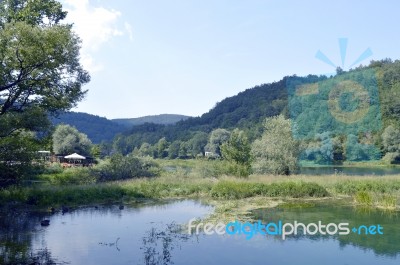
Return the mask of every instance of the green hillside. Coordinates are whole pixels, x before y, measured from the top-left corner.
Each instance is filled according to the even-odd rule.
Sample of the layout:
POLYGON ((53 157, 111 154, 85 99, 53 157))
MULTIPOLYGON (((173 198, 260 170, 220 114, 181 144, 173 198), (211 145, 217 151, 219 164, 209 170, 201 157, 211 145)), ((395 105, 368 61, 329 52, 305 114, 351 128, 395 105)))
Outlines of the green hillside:
POLYGON ((115 135, 128 129, 124 126, 102 117, 85 113, 75 112, 67 112, 62 114, 61 114, 56 118, 51 119, 53 125, 63 124, 67 124, 75 127, 81 132, 86 134, 90 138, 93 143, 99 143, 103 141, 111 141, 115 136, 115 135))
MULTIPOLYGON (((369 65, 345 72, 340 69, 339 74, 333 77, 311 75, 304 77, 288 76, 277 82, 257 86, 246 90, 232 97, 227 98, 216 104, 214 108, 200 117, 190 118, 172 125, 165 125, 143 124, 135 127, 117 136, 113 142, 114 150, 126 154, 146 143, 154 146, 164 136, 167 142, 179 141, 190 145, 190 141, 203 133, 208 133, 217 128, 224 128, 230 130, 238 127, 246 132, 250 140, 258 138, 261 134, 262 128, 261 123, 268 117, 283 114, 287 117, 296 114, 296 106, 305 103, 307 98, 289 101, 288 84, 292 83, 307 84, 319 83, 323 87, 349 76, 348 78, 362 79, 365 71, 373 71, 373 80, 365 79, 363 85, 372 86, 367 82, 372 82, 376 88, 372 99, 377 100, 381 103, 375 104, 372 109, 379 112, 380 125, 374 127, 369 142, 380 145, 380 136, 383 130, 390 124, 397 126, 400 124, 400 78, 400 61, 396 60, 385 59, 380 61, 372 61, 369 65)), ((304 113, 295 117, 297 122, 306 123, 305 128, 315 126, 315 130, 309 131, 310 135, 316 135, 324 132, 335 135, 335 131, 331 132, 324 114, 328 110, 322 110, 318 107, 329 103, 310 102, 310 106, 304 113)))

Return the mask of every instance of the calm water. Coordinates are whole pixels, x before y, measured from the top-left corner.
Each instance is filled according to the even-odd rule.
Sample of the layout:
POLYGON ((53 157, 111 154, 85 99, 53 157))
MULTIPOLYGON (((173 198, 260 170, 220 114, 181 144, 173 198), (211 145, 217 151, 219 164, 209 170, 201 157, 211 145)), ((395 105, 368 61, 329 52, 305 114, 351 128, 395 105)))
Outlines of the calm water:
POLYGON ((1 213, 0 251, 3 262, 23 256, 39 258, 41 263, 48 262, 79 264, 178 264, 294 264, 298 265, 353 264, 373 265, 400 264, 400 217, 396 214, 388 214, 381 211, 357 211, 347 206, 325 205, 306 208, 279 208, 253 211, 255 217, 266 222, 281 220, 286 221, 300 221, 305 223, 318 221, 337 222, 349 221, 352 225, 367 224, 382 224, 385 234, 381 236, 315 236, 311 237, 303 236, 290 237, 285 241, 273 236, 256 236, 249 241, 240 235, 209 236, 202 234, 198 236, 190 236, 180 232, 179 227, 173 223, 187 223, 190 218, 203 216, 213 209, 195 201, 176 201, 154 205, 137 205, 120 210, 118 206, 78 209, 65 214, 11 213, 13 212, 1 213), (46 217, 50 220, 50 227, 41 227, 39 221, 46 217))
MULTIPOLYGON (((400 174, 400 166, 376 167, 356 167, 334 166, 314 166, 316 167, 310 166, 300 167, 300 174, 309 175, 324 175, 341 174, 358 176, 369 175, 381 176, 388 175, 400 174)), ((177 171, 177 166, 168 166, 163 169, 169 172, 173 172, 177 171)), ((185 170, 189 171, 191 170, 188 166, 185 170)))
POLYGON ((382 176, 387 175, 400 174, 400 166, 392 167, 345 167, 325 166, 320 167, 300 167, 300 173, 307 175, 328 175, 335 174, 356 175, 360 176, 367 175, 371 175, 382 176))

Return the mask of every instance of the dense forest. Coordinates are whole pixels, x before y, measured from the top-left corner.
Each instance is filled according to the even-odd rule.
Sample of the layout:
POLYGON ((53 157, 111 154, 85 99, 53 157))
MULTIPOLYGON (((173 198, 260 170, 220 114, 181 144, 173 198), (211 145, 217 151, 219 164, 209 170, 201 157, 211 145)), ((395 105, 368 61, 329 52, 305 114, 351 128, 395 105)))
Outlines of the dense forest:
POLYGON ((86 134, 90 139, 95 144, 99 143, 103 141, 110 141, 114 138, 116 134, 126 131, 128 127, 114 122, 103 117, 98 116, 85 113, 75 112, 66 112, 61 114, 56 117, 52 117, 51 120, 53 125, 63 124, 67 124, 73 126, 81 132, 86 134))
POLYGON ((76 128, 81 132, 87 135, 92 142, 96 144, 105 141, 111 141, 119 133, 126 132, 129 128, 147 123, 166 125, 175 124, 180 121, 190 118, 189 116, 172 114, 165 114, 157 115, 126 119, 114 119, 110 120, 104 117, 98 117, 100 116, 79 112, 74 112, 66 112, 51 118, 52 124, 56 126, 59 124, 67 124, 76 128))
MULTIPOLYGON (((126 154, 139 150, 144 147, 153 146, 153 150, 163 148, 167 149, 172 145, 176 150, 176 145, 180 145, 185 150, 180 153, 194 157, 198 151, 205 152, 207 143, 211 132, 219 128, 223 128, 231 131, 236 128, 244 131, 251 142, 260 137, 262 132, 264 118, 281 114, 295 122, 296 126, 295 136, 304 141, 307 151, 302 158, 323 161, 328 157, 341 160, 345 159, 346 152, 345 148, 348 146, 347 160, 380 159, 388 150, 382 135, 388 126, 397 132, 400 118, 400 61, 385 60, 373 61, 367 66, 361 66, 346 72, 338 67, 336 75, 331 77, 311 75, 304 77, 288 76, 277 82, 257 86, 246 90, 235 96, 227 98, 220 102, 211 110, 200 117, 190 118, 172 125, 165 125, 146 123, 132 128, 116 136, 108 148, 114 152, 126 154), (348 84, 351 90, 341 94, 337 104, 343 113, 335 114, 331 108, 332 94, 329 89, 339 84, 348 84), (358 115, 367 115, 359 122, 348 122, 339 119, 342 114, 346 116, 346 112, 358 115), (354 111, 358 108, 363 109, 363 105, 367 104, 369 110, 365 113, 354 111), (293 97, 293 87, 299 90, 295 93, 303 93, 303 97, 293 97), (357 84, 366 89, 367 94, 359 94, 357 84), (320 93, 310 93, 315 87, 319 85, 320 93)), ((145 153, 149 154, 148 149, 145 153)))
POLYGON ((235 96, 227 98, 217 104, 213 109, 199 117, 193 117, 177 123, 173 125, 165 125, 146 123, 132 128, 122 134, 116 136, 114 140, 114 144, 117 150, 123 153, 129 153, 136 147, 140 147, 143 143, 156 144, 161 138, 165 137, 167 141, 172 142, 176 140, 187 141, 202 133, 210 133, 213 129, 220 128, 232 129, 239 128, 246 131, 250 139, 254 139, 261 135, 262 122, 265 118, 287 112, 287 92, 285 88, 286 78, 282 80, 274 83, 261 85, 244 91, 235 96))
POLYGON ((67 113, 62 115, 60 120, 53 120, 54 124, 63 123, 73 125, 80 131, 88 135, 94 143, 101 143, 100 148, 103 155, 115 153, 128 154, 133 152, 137 155, 149 155, 155 157, 185 158, 197 156, 216 149, 210 141, 214 132, 225 136, 237 128, 245 133, 251 143, 262 136, 265 118, 282 114, 285 118, 290 118, 296 126, 293 130, 293 137, 303 142, 302 159, 323 163, 334 160, 338 161, 349 160, 374 160, 382 158, 386 153, 391 153, 393 160, 400 144, 396 138, 399 131, 400 111, 400 61, 385 60, 373 61, 367 66, 361 66, 346 72, 338 67, 336 75, 331 77, 310 75, 304 77, 288 76, 279 81, 254 87, 218 102, 213 109, 199 117, 189 117, 178 115, 165 115, 144 117, 143 119, 125 119, 114 121, 82 113, 67 113), (341 85, 343 92, 337 92, 341 85), (125 126, 121 124, 129 124, 135 126, 125 126))

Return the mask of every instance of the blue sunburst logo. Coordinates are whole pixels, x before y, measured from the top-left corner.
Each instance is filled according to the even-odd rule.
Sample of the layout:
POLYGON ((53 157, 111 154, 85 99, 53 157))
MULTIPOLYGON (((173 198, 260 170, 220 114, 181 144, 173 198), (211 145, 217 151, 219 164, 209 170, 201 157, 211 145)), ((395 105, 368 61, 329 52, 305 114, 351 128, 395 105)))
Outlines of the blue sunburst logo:
MULTIPOLYGON (((318 50, 315 56, 316 58, 325 63, 335 68, 339 66, 343 69, 344 69, 346 61, 347 53, 348 42, 348 38, 339 38, 338 40, 340 53, 341 61, 341 65, 335 65, 329 57, 324 54, 321 50, 318 50)), ((349 65, 349 69, 356 65, 360 63, 373 55, 373 54, 372 50, 368 47, 364 52, 363 51, 356 60, 349 65)))

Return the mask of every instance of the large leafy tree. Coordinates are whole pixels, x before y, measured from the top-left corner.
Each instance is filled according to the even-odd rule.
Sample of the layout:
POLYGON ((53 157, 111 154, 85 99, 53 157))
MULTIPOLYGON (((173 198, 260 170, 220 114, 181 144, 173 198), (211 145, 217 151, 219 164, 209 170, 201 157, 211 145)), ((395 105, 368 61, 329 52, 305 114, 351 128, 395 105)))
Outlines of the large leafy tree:
POLYGON ((10 172, 21 172, 15 169, 23 164, 19 158, 14 156, 16 150, 27 150, 23 161, 28 161, 35 149, 31 143, 36 142, 48 127, 49 123, 47 118, 48 114, 55 114, 59 111, 67 110, 76 105, 84 96, 85 92, 81 87, 90 80, 90 76, 82 67, 79 60, 80 40, 72 31, 72 25, 61 23, 67 14, 59 2, 52 0, 2 0, 0 4, 0 139, 0 147, 3 151, 0 161, 0 186, 4 177, 17 179, 22 173, 10 174, 10 172), (16 145, 23 140, 30 148, 21 149, 16 145))
POLYGON ((53 134, 53 149, 54 153, 64 155, 76 153, 87 156, 91 154, 90 153, 92 147, 92 143, 86 134, 81 133, 75 128, 71 126, 67 125, 59 125, 56 129, 53 134))
POLYGON ((384 160, 386 160, 391 163, 399 163, 400 161, 400 133, 399 129, 398 129, 392 125, 389 125, 384 131, 382 134, 382 139, 384 150, 386 153, 384 160))
POLYGON ((295 172, 298 168, 298 158, 300 149, 299 142, 293 138, 292 131, 291 121, 287 119, 282 115, 277 116, 266 119, 264 124, 265 130, 261 139, 257 139, 252 146, 252 155, 254 160, 253 167, 254 173, 265 174, 272 174, 287 175, 295 172))
POLYGON ((0 5, 1 22, 0 27, 0 103, 0 116, 12 112, 20 112, 32 106, 40 107, 51 112, 68 109, 75 105, 85 94, 81 86, 90 80, 89 74, 81 66, 79 60, 80 39, 71 31, 71 25, 60 24, 60 20, 65 17, 65 13, 59 10, 59 3, 54 1, 38 0, 12 1, 3 1, 0 5), (39 12, 41 4, 43 8, 43 13, 39 12), (55 14, 51 13, 52 9, 55 14))
POLYGON ((219 156, 221 156, 221 145, 227 141, 228 141, 229 137, 230 137, 230 133, 228 130, 220 128, 219 128, 212 131, 209 138, 208 143, 205 148, 208 152, 211 152, 219 156))
POLYGON ((243 177, 247 177, 250 173, 251 165, 251 146, 249 142, 247 137, 244 132, 236 128, 231 134, 229 140, 221 145, 221 152, 223 158, 230 162, 231 166, 231 173, 237 176, 243 177))

